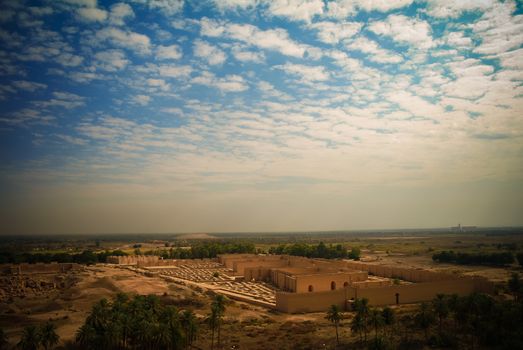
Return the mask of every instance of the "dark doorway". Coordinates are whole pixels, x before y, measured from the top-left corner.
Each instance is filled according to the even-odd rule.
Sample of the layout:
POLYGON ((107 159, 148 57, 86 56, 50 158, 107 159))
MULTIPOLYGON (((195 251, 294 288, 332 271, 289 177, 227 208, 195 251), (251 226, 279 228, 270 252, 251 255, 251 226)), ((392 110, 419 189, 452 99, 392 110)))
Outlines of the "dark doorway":
POLYGON ((396 293, 395 296, 396 301, 396 305, 400 304, 399 303, 399 293, 396 293))
POLYGON ((336 288, 336 282, 332 281, 331 284, 331 290, 335 290, 336 288))

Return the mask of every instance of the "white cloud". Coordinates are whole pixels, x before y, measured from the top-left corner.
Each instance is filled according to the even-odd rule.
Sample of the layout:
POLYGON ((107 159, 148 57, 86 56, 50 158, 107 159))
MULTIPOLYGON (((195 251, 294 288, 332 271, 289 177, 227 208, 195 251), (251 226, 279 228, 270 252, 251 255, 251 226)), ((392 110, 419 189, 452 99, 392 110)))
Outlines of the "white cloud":
POLYGON ((369 29, 377 34, 390 37, 395 41, 412 45, 422 49, 427 49, 434 46, 434 43, 431 34, 431 28, 428 22, 421 20, 415 19, 402 15, 390 15, 383 21, 377 21, 370 24, 369 29))
POLYGON ((198 76, 192 79, 191 81, 193 84, 197 84, 204 85, 217 88, 223 92, 239 92, 247 90, 248 86, 242 76, 236 75, 227 75, 222 78, 218 78, 213 74, 209 72, 205 71, 198 76))
POLYGON ((523 49, 520 49, 516 50, 503 53, 499 55, 498 56, 499 59, 502 67, 507 68, 523 70, 523 49))
POLYGON ((163 76, 174 78, 182 78, 187 77, 191 74, 193 70, 191 66, 185 65, 178 66, 176 65, 161 65, 159 68, 159 73, 163 76))
POLYGON ((258 0, 214 0, 214 3, 217 8, 221 11, 229 10, 244 9, 255 7, 258 2, 258 0))
POLYGON ((151 9, 157 10, 161 13, 164 13, 168 15, 173 15, 179 13, 183 8, 184 4, 184 0, 132 0, 133 2, 142 4, 146 6, 151 9))
POLYGON ((144 106, 148 105, 151 99, 150 96, 144 95, 135 95, 132 100, 133 100, 133 102, 142 106, 144 106))
POLYGON ((96 53, 94 58, 98 61, 94 64, 100 69, 112 72, 120 70, 125 68, 130 62, 126 57, 125 53, 120 50, 115 49, 111 50, 108 50, 96 53))
POLYGON ((343 39, 350 38, 357 34, 360 30, 363 24, 356 22, 339 22, 339 23, 328 21, 324 21, 322 22, 317 22, 310 25, 309 27, 318 31, 317 35, 320 40, 325 43, 332 44, 336 44, 343 39))
POLYGON ((448 17, 452 18, 456 18, 460 16, 465 12, 470 11, 475 11, 477 10, 486 11, 493 7, 495 0, 461 0, 457 1, 453 0, 427 0, 427 13, 433 17, 444 18, 448 17))
POLYGON ((232 50, 232 53, 236 60, 244 62, 250 62, 261 63, 265 61, 265 55, 261 52, 251 51, 245 50, 239 47, 235 46, 232 50))
POLYGON ((77 6, 81 6, 93 8, 97 6, 97 0, 59 0, 62 2, 68 4, 77 6))
POLYGON ((147 83, 149 86, 157 88, 163 91, 168 91, 170 88, 170 86, 165 80, 161 79, 155 79, 149 78, 151 79, 147 79, 147 83))
POLYGON ((109 18, 110 22, 114 25, 125 25, 125 20, 134 18, 135 16, 134 12, 131 6, 125 3, 117 3, 111 6, 109 18))
POLYGON ((194 52, 194 56, 202 58, 207 61, 211 65, 220 65, 224 63, 226 59, 226 55, 224 51, 213 45, 201 40, 197 40, 194 44, 193 50, 194 52))
POLYGON ((46 108, 49 107, 62 107, 68 109, 73 109, 84 105, 85 98, 76 94, 67 92, 53 92, 53 97, 45 101, 36 101, 32 102, 37 106, 46 108))
POLYGON ((472 50, 476 53, 496 55, 507 51, 519 48, 523 43, 523 15, 512 15, 516 8, 515 3, 511 1, 507 1, 502 3, 495 3, 495 6, 489 11, 484 13, 482 17, 471 26, 474 32, 481 40, 481 44, 472 50))
POLYGON ((380 63, 399 63, 403 61, 403 58, 399 55, 393 52, 384 49, 379 46, 376 42, 372 41, 365 37, 361 36, 346 45, 347 48, 351 50, 357 50, 368 54, 367 58, 372 61, 380 63))
POLYGON ((358 10, 388 12, 388 11, 404 7, 410 5, 414 0, 337 0, 327 2, 327 7, 326 16, 343 19, 356 14, 358 10))
POLYGON ((130 49, 138 53, 145 54, 150 53, 150 40, 148 36, 130 31, 122 30, 118 28, 106 28, 99 30, 96 34, 96 39, 100 41, 108 41, 116 46, 125 48, 130 49))
POLYGON ((291 20, 300 21, 311 22, 312 18, 323 13, 324 4, 322 0, 272 0, 268 1, 269 5, 267 11, 270 15, 285 17, 291 20))
POLYGON ((48 84, 44 84, 30 81, 21 80, 23 81, 15 81, 14 80, 13 85, 15 88, 27 91, 33 92, 40 89, 46 89, 48 84))
POLYGON ((323 66, 309 66, 298 64, 285 63, 287 64, 275 66, 273 68, 282 70, 286 73, 291 75, 298 76, 302 81, 307 82, 320 81, 324 81, 328 80, 330 76, 323 66))
POLYGON ((159 45, 156 49, 156 58, 160 60, 170 60, 168 59, 176 60, 181 58, 182 56, 182 52, 181 48, 177 45, 173 44, 175 45, 163 46, 159 45))
POLYGON ((90 22, 103 22, 108 19, 108 15, 107 11, 101 9, 88 7, 84 7, 86 8, 80 8, 76 10, 77 15, 80 20, 90 22))
POLYGON ((223 37, 235 40, 264 49, 277 51, 286 56, 299 57, 303 57, 307 53, 317 59, 321 56, 321 52, 317 53, 318 49, 314 48, 310 46, 298 43, 290 39, 287 31, 280 28, 274 29, 262 30, 253 25, 247 24, 222 23, 205 18, 202 19, 201 33, 203 36, 218 37, 223 37))
POLYGON ((472 45, 472 39, 469 37, 465 37, 463 33, 464 32, 451 32, 449 33, 448 33, 445 39, 446 43, 450 46, 456 47, 462 49, 466 49, 471 47, 472 45))

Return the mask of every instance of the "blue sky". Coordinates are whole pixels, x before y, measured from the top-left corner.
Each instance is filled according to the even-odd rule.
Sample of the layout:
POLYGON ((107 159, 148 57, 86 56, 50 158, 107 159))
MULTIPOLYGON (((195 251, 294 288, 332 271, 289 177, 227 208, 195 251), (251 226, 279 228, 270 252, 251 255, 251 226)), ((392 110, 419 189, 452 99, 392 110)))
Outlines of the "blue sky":
POLYGON ((482 225, 523 225, 518 209, 523 203, 523 85, 523 4, 516 1, 462 0, 391 1, 253 0, 192 1, 162 0, 116 2, 89 0, 57 0, 53 1, 3 1, 0 16, 0 173, 2 233, 260 231, 450 226, 458 223, 482 225))

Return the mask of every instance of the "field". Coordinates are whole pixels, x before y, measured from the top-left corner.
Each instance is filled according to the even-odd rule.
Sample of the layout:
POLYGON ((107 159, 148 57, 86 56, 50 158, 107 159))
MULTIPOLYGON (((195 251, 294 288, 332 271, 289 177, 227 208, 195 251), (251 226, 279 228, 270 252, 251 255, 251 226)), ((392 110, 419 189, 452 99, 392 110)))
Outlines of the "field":
MULTIPOLYGON (((117 248, 131 253, 138 244, 143 251, 179 246, 188 249, 205 241, 220 242, 240 241, 253 243, 258 251, 284 244, 304 243, 312 245, 324 242, 327 246, 340 244, 347 248, 356 247, 361 248, 361 260, 442 271, 450 271, 462 274, 483 276, 498 284, 501 296, 507 296, 506 283, 512 273, 522 271, 517 262, 506 266, 484 266, 443 264, 432 261, 432 253, 444 250, 451 250, 470 253, 510 251, 515 254, 523 249, 523 236, 518 232, 496 234, 488 233, 394 232, 392 233, 354 234, 326 233, 255 235, 228 234, 219 235, 201 234, 195 235, 146 237, 142 236, 105 238, 102 242, 97 237, 68 238, 66 245, 59 239, 45 241, 34 238, 21 242, 13 239, 3 239, 2 249, 16 246, 32 253, 79 252, 86 249, 97 251, 117 248)), ((59 276, 61 281, 68 281, 61 288, 38 288, 25 295, 10 296, 4 293, 0 306, 0 326, 6 333, 10 344, 16 344, 25 326, 32 324, 40 324, 50 319, 56 326, 61 345, 74 341, 76 333, 87 317, 93 305, 103 298, 112 299, 119 293, 159 295, 163 303, 194 311, 200 323, 199 335, 193 345, 197 350, 210 348, 210 331, 204 320, 208 316, 213 293, 193 286, 186 286, 166 281, 158 277, 151 277, 109 264, 97 264, 82 267, 81 271, 72 271, 59 276)), ((238 301, 228 301, 221 332, 222 349, 266 349, 269 343, 273 349, 318 349, 335 347, 334 326, 325 317, 325 313, 295 314, 286 314, 238 301)), ((341 345, 354 347, 358 343, 359 335, 350 331, 350 323, 355 313, 345 313, 340 324, 341 345)), ((393 306, 399 318, 416 310, 418 305, 393 306)), ((53 277, 34 274, 35 284, 48 285, 53 277)), ((400 337, 406 330, 398 326, 395 336, 400 337)), ((412 337, 422 339, 423 335, 419 333, 412 337)))

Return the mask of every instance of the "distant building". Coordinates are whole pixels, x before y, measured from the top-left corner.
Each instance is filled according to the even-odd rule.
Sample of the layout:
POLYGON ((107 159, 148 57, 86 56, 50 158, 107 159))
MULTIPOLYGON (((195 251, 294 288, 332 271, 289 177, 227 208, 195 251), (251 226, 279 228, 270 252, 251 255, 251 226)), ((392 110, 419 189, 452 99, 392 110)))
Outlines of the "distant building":
POLYGON ((451 231, 454 232, 466 232, 473 231, 477 229, 477 226, 463 226, 460 224, 456 225, 458 226, 451 227, 451 231))

